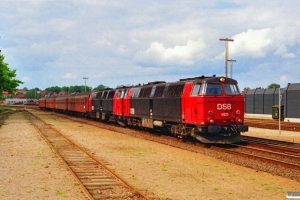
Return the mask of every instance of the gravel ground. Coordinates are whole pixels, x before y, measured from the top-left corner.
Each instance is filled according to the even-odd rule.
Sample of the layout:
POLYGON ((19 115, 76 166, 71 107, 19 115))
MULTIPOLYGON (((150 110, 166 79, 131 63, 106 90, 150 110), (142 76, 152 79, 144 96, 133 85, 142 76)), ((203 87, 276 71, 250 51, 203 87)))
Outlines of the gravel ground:
MULTIPOLYGON (((32 111, 39 114, 41 118, 82 146, 92 152, 101 160, 110 164, 109 166, 134 186, 147 192, 148 196, 158 199, 286 199, 286 191, 300 191, 300 183, 296 181, 222 161, 205 155, 176 148, 104 129, 58 117, 48 112, 32 111)), ((55 155, 26 118, 20 114, 15 114, 10 116, 0 130, 0 147, 1 157, 0 164, 1 168, 0 173, 1 180, 0 187, 0 199, 86 199, 80 188, 65 167, 55 155)), ((275 132, 251 128, 247 135, 255 136, 260 135, 264 137, 279 137, 289 141, 300 141, 297 133, 289 132, 282 132, 280 136, 275 132)))
POLYGON ((46 142, 41 137, 34 127, 30 123, 20 112, 9 116, 0 129, 0 153, 1 157, 0 162, 0 199, 11 200, 15 200, 20 199, 24 200, 41 199, 87 199, 71 174, 66 168, 65 166, 51 150, 46 142))

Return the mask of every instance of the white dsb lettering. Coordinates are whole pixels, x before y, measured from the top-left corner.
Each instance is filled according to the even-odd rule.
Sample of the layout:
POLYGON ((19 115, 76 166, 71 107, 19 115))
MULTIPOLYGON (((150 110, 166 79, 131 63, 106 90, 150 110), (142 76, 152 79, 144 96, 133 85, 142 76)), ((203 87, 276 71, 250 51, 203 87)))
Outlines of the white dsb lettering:
POLYGON ((217 110, 231 110, 231 104, 217 104, 217 110))

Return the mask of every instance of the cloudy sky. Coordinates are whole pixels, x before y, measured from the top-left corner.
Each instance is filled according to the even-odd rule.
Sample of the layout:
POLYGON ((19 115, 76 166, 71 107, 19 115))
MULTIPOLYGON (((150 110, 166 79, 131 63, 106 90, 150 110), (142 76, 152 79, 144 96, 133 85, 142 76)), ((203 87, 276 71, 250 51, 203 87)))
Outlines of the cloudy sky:
MULTIPOLYGON (((240 88, 248 87, 252 88, 261 87, 266 87, 272 83, 277 83, 284 87, 289 83, 300 83, 300 0, 229 0, 225 1, 217 0, 126 0, 1 0, 0 9, 0 48, 10 68, 17 70, 17 78, 25 82, 19 87, 31 89, 36 87, 43 89, 53 86, 85 85, 84 77, 88 77, 87 84, 93 88, 101 84, 112 87, 157 81, 176 81, 183 78, 215 74, 219 76, 225 76, 225 43, 218 39, 222 38, 229 38, 235 41, 229 43, 229 58, 237 61, 232 63, 233 71, 233 78, 238 80, 240 88)), ((228 74, 230 76, 230 62, 228 74)))

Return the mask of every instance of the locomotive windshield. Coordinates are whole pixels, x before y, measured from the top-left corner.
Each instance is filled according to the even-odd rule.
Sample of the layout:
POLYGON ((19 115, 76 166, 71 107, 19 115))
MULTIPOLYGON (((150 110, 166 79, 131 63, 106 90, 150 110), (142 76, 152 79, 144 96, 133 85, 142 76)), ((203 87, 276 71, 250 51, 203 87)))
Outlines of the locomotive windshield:
POLYGON ((239 95, 241 94, 237 85, 235 84, 224 84, 225 91, 226 95, 239 95))
MULTIPOLYGON (((192 93, 191 94, 192 96, 197 95, 222 95, 223 93, 222 84, 220 83, 205 83, 203 84, 195 84, 193 87, 192 93)), ((237 85, 238 84, 224 84, 224 88, 226 96, 227 95, 241 95, 241 94, 237 85)))
POLYGON ((214 84, 215 83, 207 83, 203 84, 195 84, 193 88, 191 96, 192 95, 222 95, 222 84, 218 83, 214 84))

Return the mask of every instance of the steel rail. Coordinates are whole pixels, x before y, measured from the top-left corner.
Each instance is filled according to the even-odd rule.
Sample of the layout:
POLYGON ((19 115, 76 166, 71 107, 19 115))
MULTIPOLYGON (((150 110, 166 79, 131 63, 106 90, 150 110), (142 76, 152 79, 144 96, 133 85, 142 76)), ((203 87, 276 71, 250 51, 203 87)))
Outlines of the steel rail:
MULTIPOLYGON (((142 198, 148 200, 150 200, 147 196, 137 189, 132 185, 104 164, 97 159, 91 154, 81 147, 79 146, 64 135, 54 128, 48 125, 45 121, 38 117, 33 114, 27 110, 26 109, 26 113, 28 113, 46 125, 53 130, 58 134, 68 141, 70 143, 75 146, 87 155, 99 165, 103 167, 105 169, 115 177, 122 182, 130 189, 137 194, 142 198)), ((94 199, 94 198, 86 188, 82 182, 77 176, 76 174, 63 158, 57 151, 57 150, 54 149, 65 164, 75 177, 82 186, 85 192, 90 199, 94 199)), ((33 123, 34 125, 37 129, 42 134, 43 138, 47 139, 42 133, 38 126, 33 123)))

